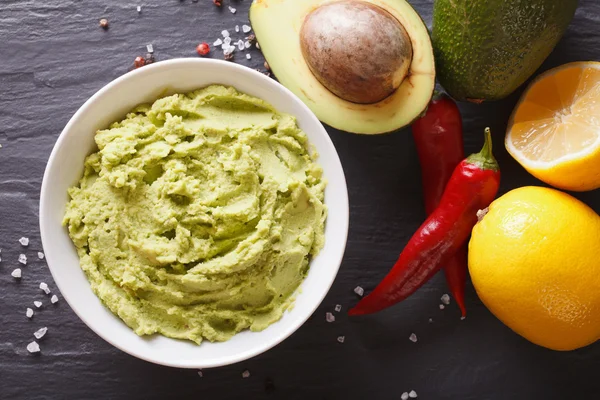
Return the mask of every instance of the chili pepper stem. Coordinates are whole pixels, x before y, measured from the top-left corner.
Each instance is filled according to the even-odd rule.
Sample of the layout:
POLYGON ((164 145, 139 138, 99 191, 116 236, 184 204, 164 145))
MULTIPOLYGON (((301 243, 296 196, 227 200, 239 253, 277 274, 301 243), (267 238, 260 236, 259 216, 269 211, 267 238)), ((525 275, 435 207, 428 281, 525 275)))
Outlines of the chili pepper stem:
POLYGON ((473 154, 468 157, 466 161, 471 164, 477 165, 480 168, 484 170, 489 170, 498 171, 499 167, 497 162, 493 155, 492 148, 492 142, 491 131, 489 127, 487 127, 484 132, 485 138, 484 144, 480 152, 473 154))

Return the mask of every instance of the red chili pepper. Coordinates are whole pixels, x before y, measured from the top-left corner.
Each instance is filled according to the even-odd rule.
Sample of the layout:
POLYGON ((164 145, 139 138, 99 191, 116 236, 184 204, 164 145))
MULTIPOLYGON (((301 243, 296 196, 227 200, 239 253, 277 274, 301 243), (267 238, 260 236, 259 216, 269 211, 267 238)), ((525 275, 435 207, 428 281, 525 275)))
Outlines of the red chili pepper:
POLYGON ((500 173, 498 165, 492 154, 492 145, 490 129, 485 129, 485 142, 481 152, 469 156, 456 167, 447 185, 439 205, 410 239, 393 268, 374 290, 349 311, 349 315, 363 315, 380 311, 407 298, 426 282, 449 261, 466 242, 477 220, 477 211, 488 207, 495 197, 500 184, 500 173))
MULTIPOLYGON (((428 216, 437 208, 446 186, 455 168, 464 158, 462 127, 462 120, 459 108, 451 98, 442 94, 435 96, 429 105, 425 115, 412 124, 412 132, 421 166, 423 189, 426 212, 428 216)), ((464 317, 466 316, 464 297, 467 268, 467 253, 466 244, 450 260, 444 268, 447 284, 464 317)))

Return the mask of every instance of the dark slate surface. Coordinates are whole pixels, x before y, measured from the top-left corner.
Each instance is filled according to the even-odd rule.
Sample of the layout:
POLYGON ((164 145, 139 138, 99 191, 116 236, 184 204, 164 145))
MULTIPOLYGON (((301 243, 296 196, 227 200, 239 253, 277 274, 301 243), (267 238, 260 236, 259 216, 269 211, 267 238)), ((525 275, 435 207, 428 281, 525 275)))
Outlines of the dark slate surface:
MULTIPOLYGON (((316 313, 296 334, 265 354, 237 365, 205 371, 202 379, 192 370, 177 370, 140 361, 110 346, 86 327, 62 300, 53 307, 37 287, 41 280, 54 286, 48 267, 35 256, 41 248, 37 222, 39 191, 45 164, 54 143, 69 118, 96 90, 127 71, 136 55, 145 53, 145 45, 153 42, 158 60, 195 56, 194 47, 202 39, 212 43, 221 31, 246 22, 250 0, 232 1, 238 13, 214 7, 210 0, 83 1, 79 0, 1 0, 0 5, 0 145, 0 249, 0 399, 162 399, 166 398, 285 399, 399 399, 402 392, 415 389, 421 399, 595 399, 600 397, 600 345, 568 353, 553 352, 532 345, 501 324, 481 305, 470 285, 467 291, 468 318, 462 322, 454 305, 439 311, 440 296, 447 291, 440 276, 399 306, 370 318, 351 320, 339 313, 335 323, 327 324, 323 315, 340 302, 346 311, 357 299, 352 290, 358 283, 369 291, 384 275, 415 228, 424 220, 418 163, 409 130, 378 137, 355 136, 329 129, 345 168, 351 201, 351 223, 347 252, 334 287, 316 313), (42 355, 32 356, 24 350, 34 331, 46 325, 50 331, 41 341, 42 355), (31 260, 23 270, 24 278, 16 283, 10 275, 22 250, 31 260), (37 299, 45 303, 31 321, 25 317, 25 308, 37 299), (104 31, 97 26, 101 16, 110 19, 110 30, 104 31), (23 251, 17 241, 22 236, 31 237, 31 245, 23 251), (413 331, 419 336, 416 345, 407 339, 413 331), (251 378, 241 379, 243 369, 251 370, 251 378), (343 345, 336 342, 338 334, 347 337, 343 345), (135 9, 142 4, 141 15, 135 9)), ((465 142, 468 153, 479 149, 482 129, 488 125, 493 129, 497 156, 503 171, 502 191, 537 182, 509 157, 501 144, 507 119, 519 93, 502 102, 480 106, 462 105, 465 121, 465 142)), ((568 61, 600 59, 600 4, 595 0, 582 0, 573 23, 560 44, 541 69, 545 70, 568 61)), ((432 0, 411 0, 426 21, 431 21, 432 0)), ((600 212, 600 191, 577 195, 600 212)), ((262 66, 262 56, 254 49, 250 61, 238 56, 239 62, 254 68, 262 66)))

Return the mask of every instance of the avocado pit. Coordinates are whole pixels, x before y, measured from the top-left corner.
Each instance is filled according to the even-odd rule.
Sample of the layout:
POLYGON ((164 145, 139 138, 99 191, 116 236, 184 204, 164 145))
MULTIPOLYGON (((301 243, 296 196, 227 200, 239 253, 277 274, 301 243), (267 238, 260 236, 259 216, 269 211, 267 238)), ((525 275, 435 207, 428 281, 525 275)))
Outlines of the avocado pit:
POLYGON ((354 103, 365 104, 377 103, 391 95, 401 84, 409 74, 413 51, 410 37, 404 27, 395 17, 385 10, 368 2, 356 0, 344 0, 321 5, 307 15, 302 25, 300 33, 300 41, 302 53, 311 71, 321 84, 340 98, 354 103))

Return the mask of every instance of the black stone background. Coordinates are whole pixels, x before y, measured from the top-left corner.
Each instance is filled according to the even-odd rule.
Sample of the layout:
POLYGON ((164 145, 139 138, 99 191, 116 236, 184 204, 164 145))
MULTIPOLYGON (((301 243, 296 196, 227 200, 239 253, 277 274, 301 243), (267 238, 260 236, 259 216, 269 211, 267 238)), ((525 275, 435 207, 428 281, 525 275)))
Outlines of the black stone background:
MULTIPOLYGON (((600 345, 594 345, 569 353, 553 352, 536 346, 519 337, 492 316, 478 300, 472 286, 467 286, 468 319, 461 321, 454 303, 442 311, 438 307, 441 295, 447 292, 442 275, 438 276, 407 301, 375 316, 352 320, 341 312, 334 323, 326 323, 324 314, 340 302, 346 310, 358 300, 352 289, 361 284, 368 292, 383 277, 414 230, 424 219, 418 161, 409 129, 387 135, 369 137, 328 130, 339 152, 347 177, 351 208, 349 241, 340 273, 325 301, 303 327, 277 347, 253 359, 234 365, 205 371, 202 379, 195 370, 180 370, 147 363, 127 355, 100 339, 78 319, 63 299, 53 307, 37 286, 42 280, 55 287, 47 266, 35 256, 41 248, 38 226, 38 200, 43 171, 54 142, 71 116, 98 89, 127 71, 136 55, 144 55, 146 43, 153 43, 158 60, 195 56, 195 45, 201 41, 213 42, 222 30, 246 23, 250 0, 222 0, 238 9, 236 14, 215 7, 210 0, 0 0, 0 145, 0 249, 0 399, 165 399, 176 398, 275 399, 399 399, 402 392, 416 390, 420 399, 600 399, 600 345), (21 250, 18 238, 28 236, 32 242, 25 252, 30 260, 19 283, 10 276, 21 250), (30 355, 24 348, 42 325, 50 329, 41 342, 41 355, 30 355), (44 307, 29 321, 24 310, 36 299, 44 301, 44 307), (111 28, 105 32, 97 24, 101 17, 109 18, 111 28), (418 335, 417 344, 407 340, 412 331, 418 335), (252 376, 243 380, 240 373, 247 368, 252 376), (338 335, 346 336, 345 344, 335 342, 338 335)), ((464 115, 466 152, 474 152, 482 145, 482 129, 489 125, 494 132, 495 152, 503 173, 501 193, 520 186, 539 183, 510 158, 502 144, 506 122, 520 91, 501 102, 481 105, 461 104, 464 115)), ((600 59, 600 3, 596 0, 581 0, 573 24, 540 71, 571 61, 600 59)), ((431 20, 432 0, 410 0, 428 24, 431 20)), ((575 195, 600 212, 600 190, 575 195)), ((253 48, 251 61, 238 54, 236 61, 253 68, 262 67, 261 53, 253 48)), ((219 50, 210 56, 222 57, 219 50)))

